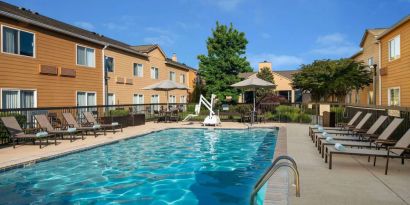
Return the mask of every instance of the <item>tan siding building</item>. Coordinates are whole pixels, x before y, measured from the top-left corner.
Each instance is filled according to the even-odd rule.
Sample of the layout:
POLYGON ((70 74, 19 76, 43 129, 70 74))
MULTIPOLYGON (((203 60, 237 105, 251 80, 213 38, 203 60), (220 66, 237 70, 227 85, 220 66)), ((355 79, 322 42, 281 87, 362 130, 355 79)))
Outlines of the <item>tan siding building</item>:
POLYGON ((386 31, 379 37, 381 53, 381 78, 382 82, 381 87, 381 99, 382 105, 410 107, 410 83, 409 79, 410 75, 410 16, 407 16, 399 22, 386 31))
POLYGON ((102 67, 101 45, 53 32, 36 26, 27 24, 4 17, 0 17, 1 30, 0 34, 3 41, 1 42, 0 65, 0 82, 1 108, 39 107, 58 106, 75 106, 77 103, 76 97, 78 92, 86 92, 95 95, 94 101, 88 104, 102 104, 102 80, 103 76, 102 67), (17 37, 16 33, 20 33, 20 36, 33 34, 33 57, 18 53, 23 51, 18 51, 15 43, 12 43, 13 38, 17 37), (77 64, 77 45, 92 49, 94 53, 92 66, 82 66, 77 64), (70 75, 64 75, 64 72, 70 72, 70 75), (28 96, 23 96, 24 92, 28 96))
MULTIPOLYGON (((377 37, 387 29, 367 29, 363 35, 362 40, 360 44, 361 50, 352 57, 355 61, 360 62, 364 64, 369 66, 370 70, 374 64, 379 64, 379 47, 377 37)), ((379 80, 378 77, 373 77, 373 83, 361 90, 357 91, 352 91, 346 98, 346 103, 352 104, 365 105, 369 105, 374 104, 374 97, 377 97, 378 93, 379 80), (376 92, 373 91, 374 84, 376 87, 376 92)), ((377 98, 376 101, 377 103, 377 98)))

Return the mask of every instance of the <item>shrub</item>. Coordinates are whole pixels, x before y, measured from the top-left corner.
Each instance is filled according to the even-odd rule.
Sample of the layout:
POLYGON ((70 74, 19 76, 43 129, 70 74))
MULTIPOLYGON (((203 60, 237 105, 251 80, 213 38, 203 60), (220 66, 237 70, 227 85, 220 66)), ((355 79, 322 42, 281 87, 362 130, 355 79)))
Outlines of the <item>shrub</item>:
POLYGON ((109 112, 109 116, 114 116, 112 117, 119 116, 127 116, 129 115, 129 111, 127 110, 110 110, 109 112))
POLYGON ((281 105, 276 108, 276 114, 272 116, 277 120, 278 120, 286 122, 294 122, 309 123, 311 122, 311 118, 310 115, 303 112, 302 112, 300 108, 289 106, 281 105))

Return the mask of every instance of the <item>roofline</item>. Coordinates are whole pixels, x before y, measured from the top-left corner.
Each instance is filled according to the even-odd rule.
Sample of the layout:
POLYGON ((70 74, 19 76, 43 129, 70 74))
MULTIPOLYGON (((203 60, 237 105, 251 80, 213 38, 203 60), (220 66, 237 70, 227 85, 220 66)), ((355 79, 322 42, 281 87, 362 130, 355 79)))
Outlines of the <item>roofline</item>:
POLYGON ((184 66, 174 62, 169 61, 165 60, 167 61, 164 63, 168 64, 181 68, 188 70, 189 70, 191 69, 187 67, 189 66, 184 66))
POLYGON ((350 57, 352 59, 363 53, 363 49, 360 50, 354 54, 350 57))
MULTIPOLYGON (((289 81, 293 81, 293 80, 288 78, 288 77, 285 76, 280 74, 281 73, 277 73, 277 72, 272 70, 272 73, 276 73, 276 74, 281 76, 289 80, 289 81)), ((294 71, 292 70, 287 70, 290 71, 294 71)), ((286 71, 285 69, 284 71, 286 71)), ((296 71, 296 70, 295 69, 295 71, 296 71)))
MULTIPOLYGON (((363 47, 367 34, 370 33, 369 30, 383 30, 381 29, 387 30, 387 28, 374 28, 372 29, 366 29, 363 35, 359 45, 361 47, 363 47)), ((374 36, 378 37, 377 35, 374 36)))
POLYGON ((410 20, 410 15, 407 15, 407 16, 403 18, 388 29, 377 37, 377 40, 379 40, 383 37, 388 34, 392 31, 396 29, 398 27, 410 20))
POLYGON ((20 21, 27 23, 44 28, 67 35, 75 37, 84 40, 104 46, 116 48, 124 51, 139 55, 139 56, 148 57, 148 55, 141 53, 131 49, 132 48, 128 49, 102 41, 96 40, 71 32, 61 29, 36 21, 7 12, 3 11, 0 10, 0 15, 2 15, 11 18, 15 20, 20 21))

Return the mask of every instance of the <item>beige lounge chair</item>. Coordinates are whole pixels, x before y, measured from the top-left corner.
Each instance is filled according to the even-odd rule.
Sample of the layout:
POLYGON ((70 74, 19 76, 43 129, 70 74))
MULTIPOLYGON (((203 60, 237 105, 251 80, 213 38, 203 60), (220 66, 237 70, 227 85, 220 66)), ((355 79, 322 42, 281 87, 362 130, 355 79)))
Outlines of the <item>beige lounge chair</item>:
POLYGON ((33 144, 35 144, 35 141, 38 140, 40 145, 39 145, 41 150, 42 146, 42 140, 45 139, 47 144, 48 144, 48 140, 50 136, 54 136, 55 144, 57 146, 57 142, 55 137, 53 134, 49 134, 42 136, 38 136, 35 134, 26 134, 21 127, 17 121, 15 117, 1 117, 1 120, 9 133, 13 143, 13 147, 14 149, 17 142, 18 144, 19 140, 32 140, 33 144))
POLYGON ((82 140, 84 140, 84 136, 82 131, 77 130, 73 131, 69 131, 68 129, 55 129, 51 124, 46 115, 36 115, 34 116, 38 124, 41 128, 46 130, 48 132, 56 135, 57 136, 61 136, 62 140, 64 137, 64 135, 66 135, 70 136, 70 142, 72 142, 75 138, 77 133, 81 132, 82 136, 82 140))
MULTIPOLYGON (((354 123, 355 123, 362 113, 362 111, 358 111, 345 126, 339 127, 323 127, 324 131, 335 130, 341 130, 348 129, 348 128, 353 126, 354 128, 354 123)), ((309 127, 309 134, 312 138, 314 132, 318 132, 318 128, 313 127, 309 127)))
POLYGON ((349 147, 371 147, 377 145, 374 143, 385 145, 393 145, 397 142, 394 140, 388 140, 403 121, 403 119, 401 118, 395 118, 381 134, 377 138, 374 138, 376 135, 369 134, 364 141, 342 140, 334 140, 333 142, 329 142, 324 139, 320 139, 319 147, 320 145, 321 149, 322 155, 323 158, 323 151, 325 151, 325 146, 327 147, 328 146, 336 144, 334 143, 339 143, 349 147))
POLYGON ((111 124, 99 124, 91 112, 83 112, 83 114, 85 117, 88 123, 92 124, 90 125, 94 125, 98 124, 101 125, 102 128, 106 130, 107 129, 112 129, 113 133, 117 132, 116 131, 116 129, 120 129, 122 133, 123 131, 122 125, 118 123, 116 125, 115 123, 111 124))
POLYGON ((368 121, 372 115, 371 113, 367 113, 357 125, 354 129, 344 130, 325 130, 322 132, 317 131, 313 131, 312 141, 318 145, 317 143, 318 143, 317 139, 323 132, 327 132, 328 134, 339 135, 357 135, 363 133, 364 133, 368 130, 362 128, 364 127, 364 126, 368 121))
POLYGON ((81 126, 75 119, 71 113, 63 113, 63 116, 65 120, 68 125, 77 129, 78 130, 86 132, 86 134, 89 132, 93 132, 94 136, 97 137, 97 132, 99 131, 103 131, 105 136, 106 134, 106 130, 101 127, 97 127, 81 126))
POLYGON ((409 159, 410 157, 405 151, 410 151, 409 144, 410 146, 410 128, 400 139, 395 145, 387 147, 387 149, 364 149, 350 148, 346 148, 342 151, 338 150, 333 146, 328 146, 328 150, 325 154, 325 161, 327 164, 329 156, 329 169, 333 169, 332 168, 333 155, 350 155, 363 156, 374 157, 374 167, 376 163, 376 157, 387 157, 385 168, 385 176, 388 172, 389 160, 391 158, 402 158, 402 164, 404 163, 404 159, 409 159))

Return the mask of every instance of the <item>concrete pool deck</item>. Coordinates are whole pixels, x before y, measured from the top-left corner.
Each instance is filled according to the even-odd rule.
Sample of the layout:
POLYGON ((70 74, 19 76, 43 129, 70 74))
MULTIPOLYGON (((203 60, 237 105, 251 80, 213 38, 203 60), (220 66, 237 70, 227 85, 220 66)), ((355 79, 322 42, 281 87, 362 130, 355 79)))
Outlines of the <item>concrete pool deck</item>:
MULTIPOLYGON (((376 167, 367 162, 367 157, 335 156, 332 170, 328 170, 328 163, 326 165, 308 136, 308 125, 299 124, 267 123, 255 125, 261 127, 283 126, 287 128, 287 153, 297 161, 301 179, 301 197, 296 199, 294 186, 289 188, 289 204, 370 204, 374 205, 381 204, 410 204, 410 165, 408 160, 402 166, 399 159, 393 159, 390 164, 389 175, 384 175, 384 169, 385 159, 379 159, 376 167)), ((94 147, 94 146, 112 142, 132 136, 144 134, 167 128, 183 128, 202 127, 197 123, 191 124, 183 122, 177 123, 154 123, 150 122, 143 126, 125 128, 123 133, 100 135, 96 138, 90 135, 84 140, 79 139, 71 143, 69 140, 58 140, 59 144, 56 147, 53 143, 40 150, 38 146, 28 145, 18 145, 15 150, 10 146, 0 148, 0 169, 11 165, 35 160, 81 149, 94 147)), ((239 123, 223 122, 221 128, 247 128, 246 125, 239 123)), ((275 198, 276 192, 268 192, 266 196, 275 198)), ((278 180, 272 177, 271 181, 278 180)), ((279 175, 283 175, 282 171, 279 175)))

